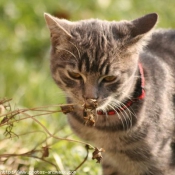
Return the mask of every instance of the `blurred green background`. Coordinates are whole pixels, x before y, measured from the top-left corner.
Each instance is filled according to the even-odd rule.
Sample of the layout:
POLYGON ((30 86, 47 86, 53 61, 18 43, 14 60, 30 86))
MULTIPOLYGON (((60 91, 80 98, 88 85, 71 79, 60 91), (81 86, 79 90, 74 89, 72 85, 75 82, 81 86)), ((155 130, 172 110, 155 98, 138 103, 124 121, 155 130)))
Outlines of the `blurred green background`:
MULTIPOLYGON (((99 18, 109 20, 119 20, 124 19, 131 20, 151 12, 155 12, 159 14, 159 20, 157 28, 175 28, 175 1, 173 0, 116 0, 55 0, 31 0, 27 1, 23 0, 1 0, 0 3, 0 99, 5 97, 9 98, 13 98, 13 103, 15 107, 28 107, 26 108, 55 104, 60 104, 65 102, 64 96, 54 83, 50 75, 49 64, 49 55, 50 47, 49 32, 45 24, 43 13, 47 12, 61 18, 65 18, 71 20, 76 20, 90 18, 99 18)), ((55 143, 51 150, 51 153, 49 159, 54 162, 59 157, 62 165, 65 170, 73 169, 84 159, 85 153, 83 146, 80 144, 71 143, 63 141, 60 141, 55 143)), ((63 137, 72 133, 68 125, 67 127, 66 117, 62 114, 49 117, 42 117, 40 120, 46 127, 52 131, 58 131, 58 136, 63 137)), ((36 134, 36 135, 13 139, 4 145, 13 145, 13 149, 7 149, 7 146, 1 146, 0 149, 2 150, 14 152, 18 147, 22 147, 27 150, 37 144, 38 140, 41 136, 36 134)), ((100 174, 99 165, 97 164, 89 158, 89 160, 78 170, 77 174, 88 175, 100 174)), ((36 170, 55 170, 52 166, 42 162, 32 159, 25 159, 26 167, 30 168, 32 167, 36 170)), ((28 120, 21 124, 19 123, 15 128, 15 132, 19 133, 30 130, 39 129, 39 127, 34 123, 28 120)), ((3 169, 5 166, 0 165, 0 169, 3 169)), ((73 134, 72 138, 77 138, 73 134)))

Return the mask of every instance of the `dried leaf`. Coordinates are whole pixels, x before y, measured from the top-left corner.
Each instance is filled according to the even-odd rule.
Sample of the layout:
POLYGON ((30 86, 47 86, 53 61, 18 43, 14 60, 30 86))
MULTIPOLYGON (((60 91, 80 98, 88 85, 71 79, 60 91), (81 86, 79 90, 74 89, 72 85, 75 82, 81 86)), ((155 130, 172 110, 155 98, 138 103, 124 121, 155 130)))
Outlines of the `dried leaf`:
POLYGON ((42 149, 42 158, 50 156, 49 155, 49 147, 47 146, 43 146, 42 149))
POLYGON ((102 152, 104 152, 106 151, 102 148, 99 149, 96 147, 93 153, 92 159, 94 160, 95 159, 98 161, 95 163, 100 163, 103 157, 102 156, 102 152))
POLYGON ((74 111, 74 107, 71 105, 66 105, 64 106, 60 106, 61 109, 64 114, 70 113, 70 112, 74 111))
POLYGON ((95 122, 94 115, 93 114, 89 114, 86 118, 85 116, 84 119, 85 125, 94 126, 95 126, 95 122))

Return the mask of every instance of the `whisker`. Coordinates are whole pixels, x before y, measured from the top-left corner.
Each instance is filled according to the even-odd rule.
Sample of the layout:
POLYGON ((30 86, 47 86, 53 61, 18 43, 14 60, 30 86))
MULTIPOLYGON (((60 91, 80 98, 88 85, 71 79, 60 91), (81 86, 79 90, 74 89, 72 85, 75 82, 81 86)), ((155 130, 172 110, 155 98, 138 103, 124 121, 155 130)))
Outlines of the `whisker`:
MULTIPOLYGON (((127 106, 125 106, 127 110, 129 110, 134 117, 136 117, 136 114, 130 110, 127 106)), ((127 99, 132 101, 132 97, 130 96, 126 97, 129 98, 127 99)), ((122 94, 125 94, 125 92, 122 92, 122 94)))
MULTIPOLYGON (((70 51, 66 49, 61 48, 63 50, 69 53, 76 59, 78 58, 70 51)), ((58 48, 60 49, 60 47, 58 48)))
MULTIPOLYGON (((129 119, 130 124, 128 124, 128 126, 130 128, 132 126, 132 117, 131 117, 131 113, 129 109, 125 104, 121 102, 120 105, 125 108, 126 110, 123 111, 121 112, 124 112, 126 114, 126 118, 128 118, 129 119), (128 112, 128 113, 127 113, 128 112), (130 126, 129 126, 130 125, 130 126)), ((128 120, 127 120, 128 121, 128 120)), ((128 123, 128 122, 127 122, 128 123)))
POLYGON ((106 108, 97 108, 96 110, 97 116, 98 118, 99 116, 97 112, 98 110, 99 112, 99 110, 103 112, 104 115, 105 113, 105 121, 108 122, 108 120, 107 120, 109 116, 108 115, 107 110, 108 106, 104 107, 106 108))
POLYGON ((70 42, 77 50, 79 58, 80 60, 81 56, 80 52, 76 45, 71 42, 70 42))
MULTIPOLYGON (((126 109, 123 111, 127 114, 126 115, 130 122, 130 127, 132 127, 132 116, 136 117, 137 118, 135 113, 128 108, 124 103, 118 101, 118 102, 120 105, 121 106, 126 109)), ((128 98, 128 99, 132 100, 129 98, 128 98)))
POLYGON ((134 115, 125 104, 115 99, 116 100, 111 103, 115 106, 114 107, 119 109, 121 106, 126 109, 124 110, 120 113, 123 117, 125 120, 125 122, 128 130, 132 125, 132 115, 134 115), (127 120, 128 118, 129 120, 127 120), (129 121, 129 123, 127 122, 129 121))
POLYGON ((121 117, 116 110, 116 108, 114 107, 117 107, 112 105, 114 104, 108 104, 116 113, 120 120, 121 120, 124 130, 125 130, 125 126, 123 121, 121 117))

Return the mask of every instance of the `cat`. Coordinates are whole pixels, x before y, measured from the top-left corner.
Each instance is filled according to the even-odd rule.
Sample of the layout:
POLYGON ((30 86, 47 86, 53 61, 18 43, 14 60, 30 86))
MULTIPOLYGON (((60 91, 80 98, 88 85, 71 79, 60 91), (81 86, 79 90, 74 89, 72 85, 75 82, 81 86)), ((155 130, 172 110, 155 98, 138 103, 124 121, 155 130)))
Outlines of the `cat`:
POLYGON ((74 103, 74 110, 67 115, 71 127, 79 137, 93 144, 99 148, 105 148, 102 161, 102 170, 104 175, 175 175, 175 30, 154 29, 159 16, 155 13, 148 14, 132 21, 123 20, 118 22, 95 19, 90 19, 73 22, 63 19, 59 19, 49 14, 45 13, 45 19, 51 35, 51 54, 50 65, 52 77, 56 83, 66 94, 68 103, 74 103), (95 111, 94 126, 84 125, 84 105, 95 111), (92 108, 95 100, 97 106, 92 108))

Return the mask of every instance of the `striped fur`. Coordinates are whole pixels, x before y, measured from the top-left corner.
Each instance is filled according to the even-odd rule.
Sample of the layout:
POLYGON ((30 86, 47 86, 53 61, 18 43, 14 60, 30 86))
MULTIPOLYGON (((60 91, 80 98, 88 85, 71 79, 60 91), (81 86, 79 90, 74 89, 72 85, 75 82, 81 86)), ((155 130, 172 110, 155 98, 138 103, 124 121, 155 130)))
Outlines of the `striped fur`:
POLYGON ((75 110, 68 115, 68 120, 73 130, 83 139, 92 143, 96 146, 106 149, 102 163, 103 173, 105 175, 175 175, 175 75, 175 30, 152 30, 157 20, 157 14, 149 14, 132 21, 109 22, 96 19, 85 20, 74 22, 56 18, 46 13, 45 18, 51 34, 51 42, 52 46, 51 57, 51 71, 53 78, 60 88, 66 93, 68 103, 75 103, 75 110), (127 99, 131 99, 138 86, 140 80, 140 76, 138 68, 138 62, 141 62, 144 70, 146 96, 144 100, 139 101, 123 111, 114 115, 97 115, 95 119, 96 120, 95 127, 84 126, 83 113, 83 105, 86 99, 97 99, 98 103, 97 110, 102 110, 104 113, 111 109, 115 109, 120 106, 124 107, 124 103, 127 99), (104 82, 106 76, 116 76, 115 80, 111 82, 104 82), (71 72, 78 74, 77 78, 71 76, 71 72))

